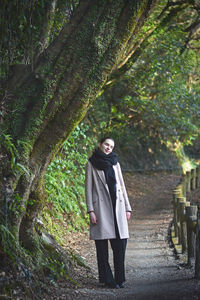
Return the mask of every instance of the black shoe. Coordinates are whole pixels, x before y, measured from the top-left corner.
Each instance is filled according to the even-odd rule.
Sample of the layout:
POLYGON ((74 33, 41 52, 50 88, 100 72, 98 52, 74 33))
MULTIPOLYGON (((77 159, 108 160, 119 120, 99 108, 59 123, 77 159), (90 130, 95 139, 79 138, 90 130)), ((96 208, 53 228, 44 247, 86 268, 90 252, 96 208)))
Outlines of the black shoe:
POLYGON ((125 282, 123 282, 119 284, 119 288, 125 288, 125 282))
POLYGON ((118 284, 114 283, 108 283, 110 284, 105 284, 105 287, 115 289, 119 289, 120 288, 118 284))

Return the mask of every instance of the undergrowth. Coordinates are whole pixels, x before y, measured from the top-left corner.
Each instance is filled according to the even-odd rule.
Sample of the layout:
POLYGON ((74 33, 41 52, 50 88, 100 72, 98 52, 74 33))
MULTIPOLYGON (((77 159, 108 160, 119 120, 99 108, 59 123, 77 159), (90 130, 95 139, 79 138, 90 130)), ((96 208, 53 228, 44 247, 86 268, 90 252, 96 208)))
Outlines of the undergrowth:
POLYGON ((87 231, 88 217, 86 213, 85 190, 85 168, 88 158, 88 154, 91 153, 97 140, 93 138, 86 136, 87 128, 86 124, 80 124, 75 130, 70 137, 64 144, 61 150, 49 166, 45 177, 46 189, 48 196, 47 204, 42 213, 42 217, 46 228, 47 226, 49 232, 54 235, 59 243, 62 244, 62 238, 64 233, 74 231, 87 231))

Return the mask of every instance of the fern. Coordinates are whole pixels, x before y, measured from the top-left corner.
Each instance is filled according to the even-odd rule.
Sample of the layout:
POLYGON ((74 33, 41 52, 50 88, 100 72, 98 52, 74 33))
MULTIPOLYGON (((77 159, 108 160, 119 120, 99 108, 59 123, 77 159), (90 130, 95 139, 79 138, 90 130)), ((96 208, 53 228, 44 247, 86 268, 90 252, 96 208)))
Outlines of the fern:
MULTIPOLYGON (((68 140, 64 144, 62 149, 59 154, 55 157, 54 161, 50 164, 45 177, 46 190, 48 195, 48 203, 45 209, 43 210, 42 215, 48 226, 50 231, 54 231, 58 238, 58 228, 54 226, 49 220, 49 214, 57 220, 62 219, 67 223, 68 231, 77 230, 86 230, 88 219, 86 212, 85 191, 85 166, 87 162, 89 153, 91 153, 96 142, 97 141, 87 136, 87 126, 82 124, 78 126, 68 140)), ((60 227, 60 233, 63 231, 60 227)))

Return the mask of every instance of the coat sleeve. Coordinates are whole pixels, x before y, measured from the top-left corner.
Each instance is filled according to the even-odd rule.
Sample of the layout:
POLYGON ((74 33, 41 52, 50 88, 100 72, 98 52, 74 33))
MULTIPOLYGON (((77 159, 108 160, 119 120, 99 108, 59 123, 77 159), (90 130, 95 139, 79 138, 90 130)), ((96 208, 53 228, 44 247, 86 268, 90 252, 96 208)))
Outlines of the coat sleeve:
POLYGON ((125 201, 125 205, 126 211, 130 211, 130 212, 132 211, 129 201, 125 185, 121 169, 119 162, 118 164, 119 178, 123 193, 125 201))
POLYGON ((92 198, 92 191, 93 183, 92 170, 92 166, 90 162, 88 160, 86 167, 85 184, 85 194, 86 198, 87 210, 88 213, 92 211, 94 211, 93 203, 92 198))

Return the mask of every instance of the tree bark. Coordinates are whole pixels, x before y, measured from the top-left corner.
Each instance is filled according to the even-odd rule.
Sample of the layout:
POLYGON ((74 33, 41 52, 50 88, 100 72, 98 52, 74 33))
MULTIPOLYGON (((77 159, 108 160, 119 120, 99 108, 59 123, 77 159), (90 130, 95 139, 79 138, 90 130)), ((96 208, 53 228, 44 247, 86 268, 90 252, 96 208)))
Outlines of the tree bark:
POLYGON ((57 3, 57 0, 51 0, 46 3, 45 12, 44 16, 43 25, 41 29, 41 33, 39 42, 38 43, 36 51, 35 50, 36 55, 35 59, 39 56, 41 52, 45 50, 48 46, 49 44, 50 36, 52 29, 54 21, 55 11, 57 3))
POLYGON ((134 33, 138 31, 141 25, 140 18, 148 15, 149 8, 157 1, 139 0, 132 1, 118 0, 114 1, 98 0, 81 1, 70 21, 64 28, 55 41, 39 56, 33 70, 25 66, 19 71, 13 72, 5 88, 4 100, 1 102, 7 115, 2 124, 2 132, 4 137, 1 148, 0 172, 1 184, 0 199, 1 223, 9 229, 17 240, 22 239, 26 248, 33 248, 33 223, 35 217, 42 207, 45 200, 43 189, 43 177, 48 165, 65 140, 85 115, 116 65, 125 58, 126 49, 130 46, 130 42, 134 33), (23 76, 18 76, 20 71, 23 76), (10 144, 7 142, 10 137, 10 144))

